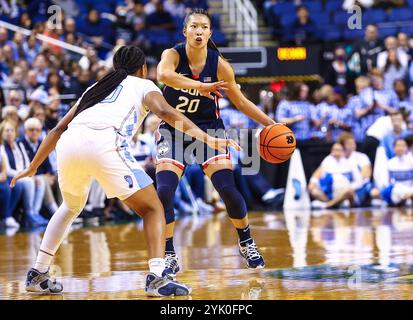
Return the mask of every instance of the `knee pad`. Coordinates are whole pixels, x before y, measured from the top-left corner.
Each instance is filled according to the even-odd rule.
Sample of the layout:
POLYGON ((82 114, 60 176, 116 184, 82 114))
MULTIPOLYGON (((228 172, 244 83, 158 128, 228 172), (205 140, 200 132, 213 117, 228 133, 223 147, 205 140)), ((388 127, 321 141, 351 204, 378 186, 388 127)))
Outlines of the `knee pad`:
POLYGON ((233 219, 242 219, 246 216, 247 212, 246 202, 236 187, 234 177, 233 171, 229 169, 224 169, 214 173, 211 178, 211 180, 215 188, 220 195, 224 202, 229 216, 233 219))
POLYGON ((160 172, 156 174, 157 192, 165 211, 166 225, 174 221, 175 221, 174 210, 174 202, 175 194, 179 181, 179 179, 176 173, 172 171, 165 170, 160 172))

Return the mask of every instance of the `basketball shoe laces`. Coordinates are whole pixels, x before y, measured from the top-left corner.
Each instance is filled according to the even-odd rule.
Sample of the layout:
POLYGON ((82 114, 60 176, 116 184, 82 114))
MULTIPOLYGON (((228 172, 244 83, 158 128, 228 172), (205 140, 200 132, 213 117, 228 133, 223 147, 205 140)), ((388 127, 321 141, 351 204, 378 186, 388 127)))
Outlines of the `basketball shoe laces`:
POLYGON ((171 270, 175 270, 178 265, 176 257, 176 254, 166 254, 165 257, 165 269, 169 269, 170 268, 171 270))
POLYGON ((259 253, 258 248, 255 243, 256 242, 252 242, 252 243, 246 245, 248 246, 243 247, 244 251, 243 249, 245 255, 248 260, 255 260, 256 258, 260 258, 261 256, 260 251, 259 253))

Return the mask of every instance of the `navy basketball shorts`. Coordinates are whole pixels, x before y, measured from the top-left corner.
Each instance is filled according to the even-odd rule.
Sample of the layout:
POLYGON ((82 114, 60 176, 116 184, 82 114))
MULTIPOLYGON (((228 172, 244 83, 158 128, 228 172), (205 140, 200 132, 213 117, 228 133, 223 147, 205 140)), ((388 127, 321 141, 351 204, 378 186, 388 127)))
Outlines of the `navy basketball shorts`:
MULTIPOLYGON (((172 163, 183 170, 187 164, 198 164, 205 168, 211 163, 223 159, 230 159, 229 149, 227 148, 225 153, 219 151, 210 147, 206 144, 164 123, 162 123, 158 129, 157 152, 157 163, 172 163)), ((221 118, 215 121, 199 124, 197 124, 200 129, 206 132, 211 136, 225 139, 227 138, 224 125, 221 118)))

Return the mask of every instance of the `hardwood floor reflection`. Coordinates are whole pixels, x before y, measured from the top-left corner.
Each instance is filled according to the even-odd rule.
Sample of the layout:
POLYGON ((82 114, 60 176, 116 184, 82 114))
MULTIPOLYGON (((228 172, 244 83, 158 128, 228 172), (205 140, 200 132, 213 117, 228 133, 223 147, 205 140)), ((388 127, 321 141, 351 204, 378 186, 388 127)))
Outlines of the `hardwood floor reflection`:
MULTIPOLYGON (((262 270, 247 270, 238 252, 236 232, 225 215, 183 219, 177 222, 174 242, 183 267, 177 279, 193 286, 193 292, 190 297, 174 299, 413 299, 413 212, 409 210, 385 210, 372 211, 319 212, 317 217, 312 217, 310 212, 252 213, 250 219, 253 234, 266 260, 266 268, 262 270)), ((147 260, 146 246, 141 223, 130 223, 73 229, 56 255, 52 271, 62 280, 65 289, 63 295, 52 296, 27 294, 24 289, 25 273, 33 262, 40 244, 42 231, 19 232, 14 235, 0 234, 0 299, 147 299, 143 291, 147 260)))

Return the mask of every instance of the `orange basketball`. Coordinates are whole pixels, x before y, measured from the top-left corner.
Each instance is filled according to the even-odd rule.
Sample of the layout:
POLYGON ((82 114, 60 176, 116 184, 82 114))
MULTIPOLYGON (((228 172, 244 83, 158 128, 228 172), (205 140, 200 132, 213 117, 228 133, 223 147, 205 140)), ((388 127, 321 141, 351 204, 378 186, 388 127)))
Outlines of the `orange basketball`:
POLYGON ((257 144, 258 149, 261 157, 268 162, 273 163, 281 163, 286 161, 290 158, 294 151, 296 147, 296 139, 294 134, 287 126, 280 124, 276 124, 265 127, 261 132, 257 144))

